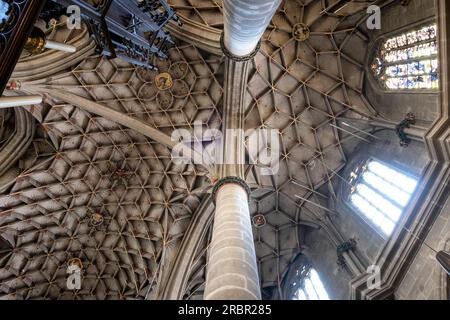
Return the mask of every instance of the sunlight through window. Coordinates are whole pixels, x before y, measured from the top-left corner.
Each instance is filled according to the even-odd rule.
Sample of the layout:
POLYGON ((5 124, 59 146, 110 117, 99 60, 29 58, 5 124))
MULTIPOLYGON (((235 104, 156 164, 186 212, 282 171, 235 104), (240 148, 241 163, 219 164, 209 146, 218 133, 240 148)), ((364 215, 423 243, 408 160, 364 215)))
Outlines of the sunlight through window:
POLYGON ((350 198, 352 204, 372 223, 377 227, 382 230, 385 235, 390 235, 394 229, 411 197, 417 185, 417 180, 391 168, 377 161, 373 160, 367 166, 367 168, 350 198))
POLYGON ((329 297, 317 272, 313 269, 311 269, 308 276, 303 279, 304 285, 298 289, 295 299, 299 300, 329 300, 329 297))

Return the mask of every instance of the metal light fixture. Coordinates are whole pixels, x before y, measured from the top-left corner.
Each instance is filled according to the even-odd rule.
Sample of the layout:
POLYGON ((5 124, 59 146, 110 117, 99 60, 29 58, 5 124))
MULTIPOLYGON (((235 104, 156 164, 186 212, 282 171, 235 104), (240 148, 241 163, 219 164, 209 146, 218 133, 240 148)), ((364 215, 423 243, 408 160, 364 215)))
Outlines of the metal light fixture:
POLYGON ((31 95, 29 96, 16 96, 0 97, 0 109, 13 107, 24 106, 36 105, 42 103, 43 99, 42 96, 36 95, 31 95))
POLYGON ((76 52, 76 48, 73 46, 53 41, 47 40, 45 34, 40 28, 34 27, 24 47, 25 50, 32 54, 37 54, 41 53, 46 49, 52 49, 70 53, 76 52))

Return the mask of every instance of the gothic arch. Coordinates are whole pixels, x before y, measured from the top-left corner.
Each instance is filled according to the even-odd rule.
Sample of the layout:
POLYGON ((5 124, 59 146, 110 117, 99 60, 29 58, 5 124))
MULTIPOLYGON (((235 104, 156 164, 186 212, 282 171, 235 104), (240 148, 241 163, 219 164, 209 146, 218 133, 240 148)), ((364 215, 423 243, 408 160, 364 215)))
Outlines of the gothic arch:
POLYGON ((372 69, 374 59, 376 58, 380 51, 380 47, 382 43, 391 37, 395 37, 396 35, 400 35, 409 31, 415 30, 421 27, 429 25, 436 21, 435 17, 430 18, 426 18, 404 27, 382 34, 375 39, 369 46, 368 50, 369 54, 367 55, 366 68, 367 79, 371 84, 374 89, 380 93, 387 94, 393 94, 405 92, 414 94, 433 93, 439 93, 433 89, 411 90, 400 89, 396 90, 392 90, 382 87, 380 83, 376 77, 372 69))

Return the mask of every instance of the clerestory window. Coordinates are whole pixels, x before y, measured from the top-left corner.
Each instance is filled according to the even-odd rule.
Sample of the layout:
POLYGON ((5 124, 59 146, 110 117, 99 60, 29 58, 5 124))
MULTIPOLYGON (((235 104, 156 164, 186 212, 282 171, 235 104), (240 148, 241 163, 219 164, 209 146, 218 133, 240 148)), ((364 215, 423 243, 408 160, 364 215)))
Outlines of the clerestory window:
POLYGON ((370 222, 375 227, 380 230, 387 236, 391 234, 409 202, 418 182, 417 179, 405 173, 399 171, 377 160, 370 160, 351 173, 351 178, 350 182, 353 186, 350 195, 351 206, 355 207, 365 220, 370 222))
POLYGON ((387 39, 382 42, 372 64, 372 71, 383 87, 389 90, 396 90, 439 89, 438 56, 437 29, 436 24, 431 24, 387 39))
POLYGON ((292 285, 298 286, 298 290, 296 291, 294 296, 294 300, 329 300, 328 294, 316 270, 310 267, 305 274, 305 272, 298 271, 298 276, 297 281, 292 285))

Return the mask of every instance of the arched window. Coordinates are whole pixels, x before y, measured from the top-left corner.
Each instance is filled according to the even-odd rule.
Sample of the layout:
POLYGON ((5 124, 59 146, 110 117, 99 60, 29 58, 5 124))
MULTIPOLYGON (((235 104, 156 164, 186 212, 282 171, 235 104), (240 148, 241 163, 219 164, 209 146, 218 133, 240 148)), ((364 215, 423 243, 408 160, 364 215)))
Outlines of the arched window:
POLYGON ((372 159, 357 166, 357 168, 350 173, 350 181, 351 189, 349 199, 351 204, 361 215, 368 222, 387 236, 391 234, 400 218, 412 195, 416 188, 418 181, 413 177, 377 160, 372 159))
POLYGON ((308 272, 298 279, 301 283, 294 297, 295 300, 329 300, 328 294, 316 270, 311 268, 308 272))
POLYGON ((282 284, 283 290, 282 297, 277 297, 274 299, 299 300, 329 300, 328 294, 317 272, 313 267, 309 258, 303 254, 299 254, 291 263, 287 273, 285 275, 282 284))
POLYGON ((389 38, 382 42, 379 48, 372 64, 372 71, 383 87, 389 90, 438 89, 439 85, 438 62, 437 25, 433 24, 389 38))

